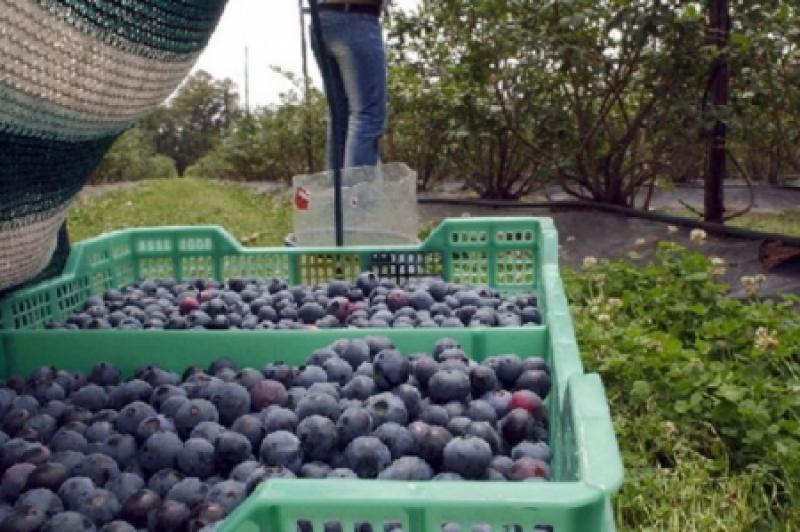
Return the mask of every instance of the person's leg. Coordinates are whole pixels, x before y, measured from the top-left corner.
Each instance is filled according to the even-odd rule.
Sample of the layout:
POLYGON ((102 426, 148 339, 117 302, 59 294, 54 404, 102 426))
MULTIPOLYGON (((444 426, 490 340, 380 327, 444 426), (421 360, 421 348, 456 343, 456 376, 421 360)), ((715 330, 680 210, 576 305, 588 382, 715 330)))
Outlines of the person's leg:
POLYGON ((348 26, 329 42, 329 50, 338 64, 344 89, 349 106, 348 115, 347 140, 345 150, 344 167, 373 166, 379 163, 379 141, 385 131, 386 123, 386 65, 384 44, 380 20, 373 15, 348 13, 348 26))
POLYGON ((345 158, 345 148, 347 139, 348 117, 348 111, 349 105, 340 67, 334 56, 330 52, 330 44, 337 36, 337 28, 341 25, 339 13, 323 12, 320 15, 323 37, 326 41, 327 53, 322 57, 313 27, 310 32, 312 49, 322 75, 323 83, 329 110, 329 119, 327 127, 327 141, 326 145, 327 157, 327 168, 332 169, 336 160, 340 166, 344 164, 345 158), (329 61, 329 67, 327 72, 322 63, 323 59, 329 61))

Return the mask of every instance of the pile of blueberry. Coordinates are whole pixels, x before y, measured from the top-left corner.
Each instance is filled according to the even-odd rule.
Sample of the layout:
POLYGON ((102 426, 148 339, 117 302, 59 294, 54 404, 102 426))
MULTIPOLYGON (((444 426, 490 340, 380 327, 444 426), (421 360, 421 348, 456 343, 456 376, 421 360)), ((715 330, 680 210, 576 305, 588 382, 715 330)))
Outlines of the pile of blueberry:
POLYGON ((372 273, 366 272, 359 275, 354 284, 339 280, 313 287, 303 286, 290 287, 279 279, 268 280, 232 278, 224 285, 214 280, 194 279, 178 282, 171 280, 147 280, 130 285, 120 290, 108 290, 102 297, 94 296, 85 301, 83 309, 70 315, 64 322, 52 322, 47 327, 55 329, 248 329, 345 328, 411 328, 512 327, 536 325, 542 323, 536 297, 531 295, 502 298, 497 291, 487 287, 472 288, 434 278, 415 280, 401 287, 391 280, 378 278, 372 273))
POLYGON ((551 387, 549 368, 542 359, 504 355, 492 357, 480 364, 470 361, 454 339, 440 339, 431 354, 402 355, 385 336, 341 341, 312 352, 304 366, 294 367, 275 361, 260 369, 236 368, 228 358, 217 359, 208 368, 190 367, 181 375, 152 366, 142 367, 126 382, 110 363, 98 363, 88 375, 42 367, 26 378, 10 378, 0 390, 0 531, 76 532, 189 531, 210 530, 246 498, 258 484, 272 478, 357 478, 413 481, 446 480, 536 481, 549 479, 548 416, 543 401, 551 387))

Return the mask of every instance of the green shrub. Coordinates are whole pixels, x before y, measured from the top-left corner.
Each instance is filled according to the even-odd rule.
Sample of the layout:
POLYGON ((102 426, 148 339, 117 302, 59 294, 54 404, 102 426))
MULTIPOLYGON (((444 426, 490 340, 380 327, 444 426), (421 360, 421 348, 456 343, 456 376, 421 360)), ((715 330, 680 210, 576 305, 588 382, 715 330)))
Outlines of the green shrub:
POLYGON ((787 523, 800 524, 800 321, 796 308, 798 298, 736 300, 726 297, 729 288, 714 279, 722 265, 673 243, 661 242, 652 265, 644 265, 629 261, 585 261, 585 271, 564 274, 572 304, 578 338, 588 370, 600 372, 605 382, 629 479, 616 503, 622 527, 685 530, 777 530, 787 523), (737 512, 713 507, 726 501, 729 506, 741 505, 737 512))

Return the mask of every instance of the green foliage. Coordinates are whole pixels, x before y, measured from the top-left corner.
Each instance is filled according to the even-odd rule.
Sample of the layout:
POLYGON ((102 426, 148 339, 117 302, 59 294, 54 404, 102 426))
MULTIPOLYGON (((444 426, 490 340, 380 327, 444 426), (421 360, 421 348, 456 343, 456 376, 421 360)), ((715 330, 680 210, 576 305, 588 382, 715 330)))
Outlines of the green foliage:
POLYGON ((238 95, 231 79, 216 80, 208 73, 201 70, 187 78, 174 97, 144 120, 141 127, 152 135, 158 152, 174 159, 178 174, 183 175, 185 169, 216 146, 224 132, 231 124, 238 105, 238 95))
POLYGON ((170 158, 156 153, 153 140, 146 131, 137 126, 130 129, 119 136, 94 172, 90 179, 90 184, 106 183, 124 181, 135 181, 152 178, 167 178, 177 176, 175 164, 170 158))
POLYGON ((620 445, 623 449, 628 480, 616 504, 620 522, 631 529, 708 530, 781 530, 788 523, 800 524, 800 322, 795 296, 774 300, 736 300, 725 297, 729 288, 715 281, 713 264, 705 256, 664 241, 651 265, 605 260, 581 273, 569 272, 564 276, 572 302, 578 340, 588 369, 600 372, 607 387, 620 445))
POLYGON ((237 180, 288 181, 295 175, 323 170, 324 158, 326 104, 321 92, 311 89, 308 103, 299 96, 299 80, 289 74, 289 79, 295 83, 295 87, 287 93, 283 94, 278 105, 257 110, 250 114, 240 114, 219 144, 186 170, 187 176, 237 180))

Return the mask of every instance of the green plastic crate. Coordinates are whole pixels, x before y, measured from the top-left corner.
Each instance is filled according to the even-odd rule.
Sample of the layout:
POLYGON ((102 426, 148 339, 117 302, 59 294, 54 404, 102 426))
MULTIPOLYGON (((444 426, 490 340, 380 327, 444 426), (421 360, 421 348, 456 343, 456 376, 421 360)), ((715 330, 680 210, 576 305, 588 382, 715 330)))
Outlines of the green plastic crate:
POLYGON ((103 359, 111 361, 127 374, 149 362, 174 370, 228 356, 240 364, 258 367, 275 359, 298 365, 313 350, 338 338, 380 334, 389 336, 404 353, 430 350, 439 337, 455 337, 474 360, 503 353, 545 357, 553 370, 553 389, 546 402, 551 417, 552 483, 422 482, 415 483, 350 480, 274 480, 263 485, 223 523, 219 532, 294 531, 298 521, 308 521, 315 532, 324 530, 325 523, 336 522, 347 532, 358 522, 371 522, 373 532, 383 531, 387 524, 400 524, 405 532, 436 531, 449 522, 461 523, 461 531, 471 531, 472 524, 490 524, 493 531, 560 532, 615 530, 609 498, 622 483, 623 470, 600 377, 584 374, 557 263, 557 235, 550 220, 538 218, 446 219, 421 246, 394 246, 389 249, 361 248, 304 248, 244 249, 218 227, 137 229, 113 233, 75 245, 63 276, 14 293, 0 302, 0 321, 7 330, 0 331, 0 377, 23 374, 43 364, 84 371, 103 359), (486 283, 508 293, 536 291, 544 317, 543 326, 519 328, 435 329, 398 330, 390 329, 295 331, 58 331, 36 330, 49 320, 61 318, 90 295, 144 277, 212 276, 221 279, 236 275, 289 278, 292 282, 314 283, 338 276, 351 278, 364 269, 401 280, 424 275, 440 275, 449 280, 473 284, 486 283))

